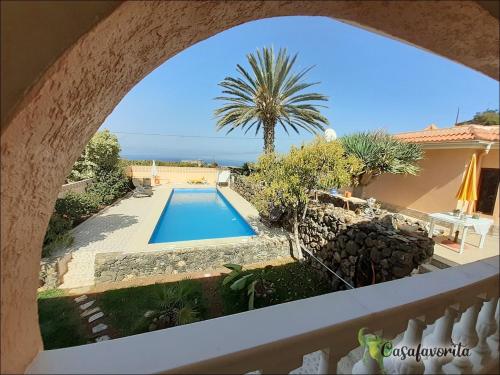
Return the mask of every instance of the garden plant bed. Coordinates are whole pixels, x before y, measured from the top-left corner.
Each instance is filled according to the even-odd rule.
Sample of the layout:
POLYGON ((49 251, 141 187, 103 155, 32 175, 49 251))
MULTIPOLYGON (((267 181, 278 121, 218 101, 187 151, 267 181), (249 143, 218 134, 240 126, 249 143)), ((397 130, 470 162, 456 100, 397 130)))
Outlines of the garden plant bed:
MULTIPOLYGON (((298 262, 278 266, 244 271, 242 275, 252 273, 257 276, 263 276, 265 280, 273 284, 275 290, 268 296, 255 299, 255 307, 259 308, 311 297, 332 292, 332 288, 327 280, 320 277, 318 273, 307 264, 298 262)), ((220 285, 219 290, 222 298, 224 315, 228 315, 245 311, 247 310, 248 298, 246 294, 246 289, 242 292, 232 291, 229 287, 220 285)), ((221 277, 220 284, 222 284, 224 277, 221 277)))
MULTIPOLYGON (((113 332, 112 337, 122 337, 147 332, 162 327, 151 327, 152 319, 144 317, 150 312, 158 308, 162 293, 166 290, 172 291, 180 285, 185 285, 184 292, 180 293, 181 305, 187 304, 194 308, 196 320, 204 320, 246 311, 248 306, 246 290, 241 292, 231 291, 229 285, 221 285, 227 274, 214 276, 112 290, 108 290, 101 293, 87 294, 102 310, 113 332)), ((331 292, 332 290, 328 282, 320 277, 311 267, 304 263, 294 262, 279 265, 245 270, 242 275, 252 273, 259 275, 265 274, 265 279, 274 285, 274 292, 266 297, 256 297, 255 308, 259 308, 310 297, 331 292)), ((72 302, 75 296, 67 297, 59 289, 44 292, 39 302, 41 306, 40 323, 46 349, 86 344, 88 335, 84 322, 78 315, 77 306, 72 302)))

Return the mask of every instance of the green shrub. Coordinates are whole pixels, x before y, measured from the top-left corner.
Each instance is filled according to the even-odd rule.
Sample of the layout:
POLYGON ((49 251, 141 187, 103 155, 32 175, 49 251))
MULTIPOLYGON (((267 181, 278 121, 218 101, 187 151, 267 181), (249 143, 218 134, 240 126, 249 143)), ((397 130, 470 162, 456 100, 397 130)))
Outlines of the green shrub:
POLYGON ((69 231, 73 225, 72 220, 71 220, 60 215, 54 213, 50 219, 47 231, 45 235, 42 251, 42 257, 50 256, 53 251, 57 248, 63 246, 68 246, 72 244, 74 239, 69 231))
POLYGON ((99 204, 104 205, 108 205, 112 203, 117 199, 123 196, 130 188, 130 182, 121 169, 117 169, 105 172, 103 171, 97 175, 94 182, 87 187, 87 193, 96 196, 99 200, 99 204))
POLYGON ((74 165, 68 177, 68 181, 78 181, 87 178, 95 177, 100 171, 109 171, 115 169, 119 164, 119 153, 121 149, 117 137, 108 130, 104 130, 95 133, 74 165))
POLYGON ((85 218, 99 210, 101 202, 101 197, 93 193, 86 192, 84 193, 69 192, 62 198, 57 199, 55 206, 55 212, 63 217, 71 220, 76 225, 85 219, 85 218))

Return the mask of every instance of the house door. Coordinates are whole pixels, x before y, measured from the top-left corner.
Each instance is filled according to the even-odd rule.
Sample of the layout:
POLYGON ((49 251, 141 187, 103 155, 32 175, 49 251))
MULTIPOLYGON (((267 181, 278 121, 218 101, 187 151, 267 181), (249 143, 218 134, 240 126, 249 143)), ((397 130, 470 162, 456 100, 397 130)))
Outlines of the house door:
POLYGON ((482 168, 481 171, 479 183, 478 198, 476 210, 481 213, 491 215, 493 214, 494 207, 498 191, 500 180, 500 169, 488 168, 482 168))

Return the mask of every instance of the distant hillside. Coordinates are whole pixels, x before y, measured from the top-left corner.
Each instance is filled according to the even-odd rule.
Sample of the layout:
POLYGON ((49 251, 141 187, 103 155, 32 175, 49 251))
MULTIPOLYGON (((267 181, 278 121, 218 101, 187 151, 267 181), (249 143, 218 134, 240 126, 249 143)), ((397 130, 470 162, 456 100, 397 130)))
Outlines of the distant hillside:
POLYGON ((465 121, 457 124, 457 126, 474 124, 479 125, 500 125, 500 119, 499 110, 494 110, 488 109, 482 112, 477 112, 471 120, 465 121))

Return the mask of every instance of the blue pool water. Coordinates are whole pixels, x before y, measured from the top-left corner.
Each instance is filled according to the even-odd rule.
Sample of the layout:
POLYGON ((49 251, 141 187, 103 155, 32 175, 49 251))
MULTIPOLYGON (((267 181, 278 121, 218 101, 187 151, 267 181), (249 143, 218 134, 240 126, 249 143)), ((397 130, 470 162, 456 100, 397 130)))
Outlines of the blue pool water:
POLYGON ((169 198, 150 239, 149 243, 157 243, 181 241, 231 237, 255 235, 255 232, 219 191, 215 189, 173 189, 169 198))

